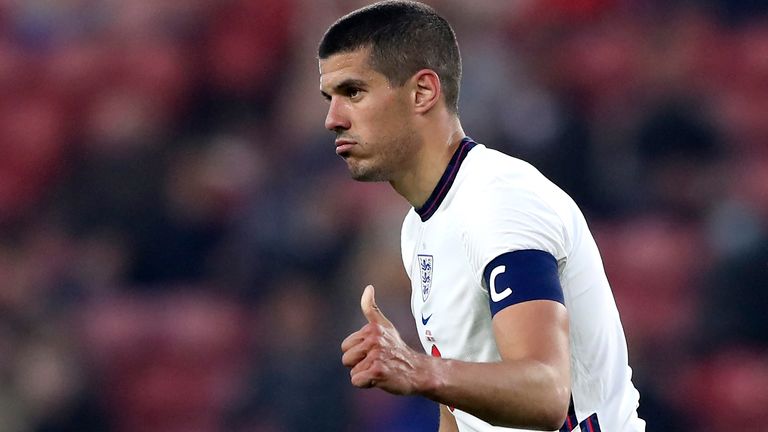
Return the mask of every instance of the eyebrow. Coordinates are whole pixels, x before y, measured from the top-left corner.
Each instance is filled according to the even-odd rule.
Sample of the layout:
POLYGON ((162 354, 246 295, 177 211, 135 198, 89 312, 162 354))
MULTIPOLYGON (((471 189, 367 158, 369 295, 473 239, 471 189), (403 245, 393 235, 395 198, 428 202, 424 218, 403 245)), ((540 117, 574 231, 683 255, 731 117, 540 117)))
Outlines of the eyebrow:
MULTIPOLYGON (((350 78, 341 82, 332 88, 332 93, 343 93, 347 90, 351 88, 360 88, 362 89, 367 88, 367 84, 364 80, 350 78)), ((321 93, 326 99, 330 99, 331 95, 322 90, 321 89, 321 93)))

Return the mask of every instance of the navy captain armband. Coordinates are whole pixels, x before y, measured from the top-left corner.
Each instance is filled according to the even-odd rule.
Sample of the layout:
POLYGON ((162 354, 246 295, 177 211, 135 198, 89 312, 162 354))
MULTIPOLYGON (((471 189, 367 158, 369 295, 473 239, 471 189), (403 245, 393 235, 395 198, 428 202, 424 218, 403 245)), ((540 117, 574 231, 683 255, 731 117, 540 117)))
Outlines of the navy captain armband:
POLYGON ((519 250, 502 254, 491 261, 486 267, 483 273, 483 282, 489 293, 490 308, 492 316, 508 306, 532 300, 551 300, 564 304, 564 298, 562 288, 559 281, 557 260, 549 253, 539 250, 519 250))

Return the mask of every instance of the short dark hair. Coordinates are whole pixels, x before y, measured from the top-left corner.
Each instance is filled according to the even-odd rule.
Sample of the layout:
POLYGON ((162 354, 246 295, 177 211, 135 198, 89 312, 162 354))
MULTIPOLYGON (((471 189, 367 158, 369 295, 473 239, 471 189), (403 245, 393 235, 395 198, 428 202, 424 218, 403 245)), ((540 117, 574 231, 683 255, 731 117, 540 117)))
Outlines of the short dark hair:
POLYGON ((418 2, 398 0, 389 0, 376 3, 351 12, 338 20, 327 30, 318 47, 318 58, 325 59, 336 54, 351 52, 364 48, 371 48, 370 61, 371 67, 384 75, 392 85, 401 86, 418 71, 425 68, 435 71, 440 78, 442 90, 448 108, 454 112, 458 113, 459 84, 461 76, 461 60, 457 41, 453 30, 447 21, 439 15, 429 6, 418 2))

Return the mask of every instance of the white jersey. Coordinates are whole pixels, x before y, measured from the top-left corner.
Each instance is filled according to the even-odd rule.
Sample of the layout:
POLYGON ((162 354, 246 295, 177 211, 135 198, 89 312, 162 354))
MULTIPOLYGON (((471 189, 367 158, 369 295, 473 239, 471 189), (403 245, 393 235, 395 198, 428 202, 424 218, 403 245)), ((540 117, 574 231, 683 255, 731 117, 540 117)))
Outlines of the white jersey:
MULTIPOLYGON (((626 432, 644 431, 645 423, 636 415, 639 395, 632 383, 624 333, 598 250, 582 214, 570 197, 529 164, 476 143, 465 137, 432 195, 421 209, 408 211, 402 229, 402 254, 405 268, 412 282, 411 306, 422 345, 428 354, 471 362, 494 362, 500 360, 492 329, 491 303, 512 294, 509 287, 495 286, 493 281, 505 267, 495 268, 489 280, 486 267, 499 256, 514 251, 541 251, 551 254, 569 318, 572 400, 568 420, 561 430, 626 432)), ((516 429, 495 427, 465 412, 453 410, 460 432, 512 431, 516 429)))

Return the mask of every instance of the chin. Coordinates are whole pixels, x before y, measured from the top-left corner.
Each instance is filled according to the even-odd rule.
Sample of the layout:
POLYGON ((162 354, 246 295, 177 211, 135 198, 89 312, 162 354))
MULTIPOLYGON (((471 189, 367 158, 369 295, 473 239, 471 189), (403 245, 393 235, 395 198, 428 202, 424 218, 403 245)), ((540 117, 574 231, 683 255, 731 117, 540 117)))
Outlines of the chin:
POLYGON ((375 176, 371 176, 368 172, 362 172, 350 171, 351 178, 357 181, 366 182, 372 182, 383 181, 375 176))
POLYGON ((387 181, 389 180, 387 176, 379 170, 356 166, 351 166, 350 164, 349 169, 350 176, 356 181, 369 182, 374 182, 387 181))

